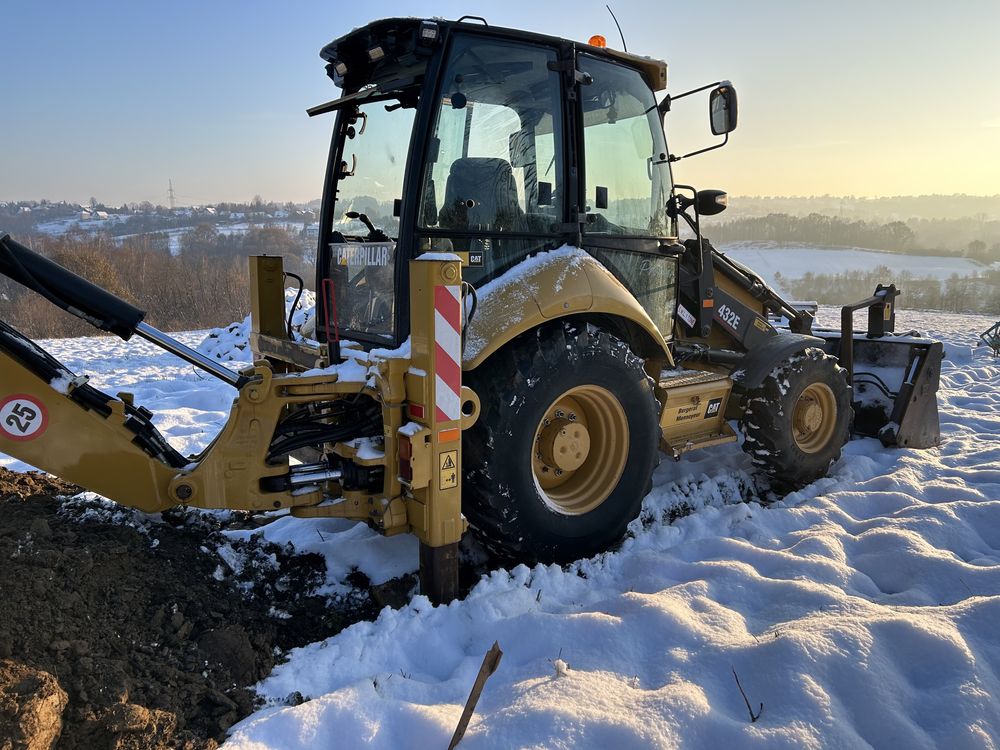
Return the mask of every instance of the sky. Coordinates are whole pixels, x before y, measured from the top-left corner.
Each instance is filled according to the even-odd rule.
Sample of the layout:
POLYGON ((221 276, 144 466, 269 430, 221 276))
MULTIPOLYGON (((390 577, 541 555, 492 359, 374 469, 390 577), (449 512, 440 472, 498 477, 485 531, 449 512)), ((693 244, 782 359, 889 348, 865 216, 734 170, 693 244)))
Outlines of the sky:
MULTIPOLYGON (((358 3, 299 1, 280 3, 243 0, 72 3, 57 0, 43 3, 6 3, 3 13, 4 42, 0 46, 0 144, 0 200, 38 199, 166 204, 171 179, 180 205, 249 200, 306 201, 320 197, 333 117, 307 118, 305 108, 338 96, 317 53, 323 45, 351 29, 381 17, 484 15, 492 25, 518 27, 582 41, 602 33, 613 48, 622 45, 604 2, 427 2, 374 0, 358 3)), ((727 147, 674 165, 677 181, 740 195, 906 195, 936 193, 1000 194, 1000 52, 1000 3, 995 0, 841 0, 829 2, 718 0, 711 2, 617 0, 612 4, 631 52, 667 60, 672 94, 719 80, 731 79, 739 94, 740 122, 727 147)), ((681 154, 712 143, 707 124, 707 98, 691 97, 677 102, 666 123, 671 151, 681 154)))

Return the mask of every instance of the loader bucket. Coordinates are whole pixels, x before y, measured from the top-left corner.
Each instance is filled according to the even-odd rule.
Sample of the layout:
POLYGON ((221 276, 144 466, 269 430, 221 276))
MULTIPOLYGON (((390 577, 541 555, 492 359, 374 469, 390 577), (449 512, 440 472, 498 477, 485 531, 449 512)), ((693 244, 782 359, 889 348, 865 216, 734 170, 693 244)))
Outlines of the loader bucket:
POLYGON ((873 297, 843 308, 841 331, 820 329, 812 332, 826 341, 826 352, 839 357, 841 366, 847 370, 853 387, 854 433, 879 438, 886 447, 930 448, 940 444, 940 431, 937 398, 943 349, 941 342, 931 340, 914 331, 902 335, 894 332, 895 310, 894 299, 899 293, 894 286, 884 287, 879 285, 873 297), (869 309, 869 331, 855 333, 853 329, 853 313, 861 309, 869 309))

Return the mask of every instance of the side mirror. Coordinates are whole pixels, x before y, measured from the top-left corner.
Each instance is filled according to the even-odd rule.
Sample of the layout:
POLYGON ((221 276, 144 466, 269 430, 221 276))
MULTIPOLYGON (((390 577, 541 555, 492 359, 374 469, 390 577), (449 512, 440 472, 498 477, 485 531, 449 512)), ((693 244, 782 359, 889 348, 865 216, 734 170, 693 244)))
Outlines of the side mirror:
POLYGON ((720 135, 727 134, 737 128, 738 108, 736 91, 730 83, 724 82, 711 92, 709 104, 711 128, 713 135, 720 135))
POLYGON ((726 209, 728 204, 728 196, 726 192, 719 190, 701 190, 696 193, 695 202, 696 212, 700 215, 706 216, 713 215, 720 213, 726 209))
POLYGON ((670 154, 667 159, 671 163, 693 156, 720 148, 728 143, 729 133, 736 129, 737 123, 737 98, 735 89, 729 81, 721 81, 697 88, 672 97, 665 98, 658 108, 661 113, 669 111, 673 101, 714 87, 711 92, 709 103, 710 124, 713 135, 725 135, 724 140, 713 145, 687 153, 681 156, 670 154))

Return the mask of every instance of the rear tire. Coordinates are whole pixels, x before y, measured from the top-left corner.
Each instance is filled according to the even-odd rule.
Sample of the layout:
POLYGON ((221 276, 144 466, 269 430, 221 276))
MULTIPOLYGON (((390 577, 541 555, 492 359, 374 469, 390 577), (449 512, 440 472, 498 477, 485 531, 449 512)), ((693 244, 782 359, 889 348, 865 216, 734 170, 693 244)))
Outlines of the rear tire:
POLYGON ((852 418, 851 391, 846 378, 846 371, 838 366, 837 360, 816 347, 808 349, 775 367, 759 387, 748 395, 746 408, 740 424, 745 437, 743 448, 755 465, 771 478, 772 486, 781 492, 798 489, 826 475, 830 467, 841 455, 842 446, 847 442, 852 418))
POLYGON ((474 427, 463 436, 464 495, 462 507, 476 536, 491 550, 519 562, 567 562, 603 551, 621 539, 629 522, 637 516, 659 457, 659 406, 641 360, 624 342, 596 327, 563 322, 541 328, 506 347, 468 376, 469 385, 481 396, 482 412, 474 427))

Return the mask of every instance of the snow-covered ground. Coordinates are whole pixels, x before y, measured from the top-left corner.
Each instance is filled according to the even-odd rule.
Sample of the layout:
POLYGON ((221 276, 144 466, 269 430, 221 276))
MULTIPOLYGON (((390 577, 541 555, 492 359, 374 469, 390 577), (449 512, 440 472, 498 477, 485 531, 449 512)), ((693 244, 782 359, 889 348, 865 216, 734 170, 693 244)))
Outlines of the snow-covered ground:
MULTIPOLYGON (((933 451, 886 450, 874 439, 852 440, 829 477, 771 505, 753 494, 749 462, 735 445, 690 454, 679 462, 663 461, 630 536, 618 550, 569 566, 491 572, 462 601, 436 608, 419 595, 410 604, 294 652, 258 688, 270 705, 235 726, 225 747, 237 750, 291 750, 322 747, 446 748, 483 656, 496 639, 506 654, 483 694, 462 748, 647 748, 651 747, 990 748, 1000 746, 1000 428, 1000 362, 976 344, 976 334, 994 322, 980 316, 899 312, 896 328, 922 330, 947 342, 939 401, 944 442, 933 451), (756 714, 763 703, 759 720, 752 724, 734 670, 756 714), (687 506, 695 512, 670 523, 677 506, 687 506), (295 692, 307 698, 299 706, 285 700, 295 692)), ((213 437, 227 414, 232 391, 144 343, 101 338, 44 342, 70 368, 91 373, 98 388, 129 391, 156 413, 158 427, 183 451, 199 450, 213 437)), ((385 539, 345 522, 281 519, 263 529, 267 537, 326 555, 333 590, 355 566, 379 581, 416 568, 416 545, 408 538, 385 539)), ((827 324, 836 322, 836 311, 823 310, 827 324)), ((11 459, 0 458, 0 465, 25 468, 11 459)), ((203 333, 181 335, 195 345, 203 333)))
POLYGON ((776 278, 777 273, 787 279, 802 278, 806 273, 821 274, 838 274, 847 271, 873 271, 880 266, 886 266, 892 270, 909 272, 913 278, 946 280, 953 274, 964 276, 982 273, 987 267, 967 258, 900 254, 860 248, 826 248, 773 243, 744 242, 721 244, 720 249, 727 255, 755 270, 766 282, 780 289, 780 283, 776 278))

